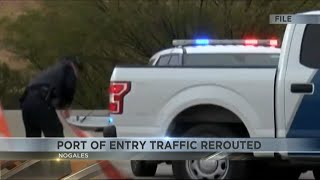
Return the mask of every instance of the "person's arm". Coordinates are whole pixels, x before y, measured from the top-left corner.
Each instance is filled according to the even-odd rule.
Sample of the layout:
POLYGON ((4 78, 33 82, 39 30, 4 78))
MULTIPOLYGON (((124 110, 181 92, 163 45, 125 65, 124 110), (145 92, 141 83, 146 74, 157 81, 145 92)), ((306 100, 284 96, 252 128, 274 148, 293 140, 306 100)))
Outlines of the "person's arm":
POLYGON ((70 117, 71 109, 71 105, 73 101, 75 93, 76 87, 76 77, 73 69, 71 66, 67 65, 64 70, 64 77, 62 87, 62 95, 61 100, 62 100, 61 104, 61 108, 60 113, 63 118, 66 119, 70 117))
POLYGON ((71 113, 71 109, 70 108, 66 108, 66 109, 59 110, 59 112, 62 118, 65 119, 69 118, 71 113))
POLYGON ((70 66, 66 66, 66 69, 64 77, 64 81, 62 90, 63 98, 62 96, 64 107, 63 109, 70 108, 71 105, 73 101, 76 89, 76 77, 72 67, 70 66))

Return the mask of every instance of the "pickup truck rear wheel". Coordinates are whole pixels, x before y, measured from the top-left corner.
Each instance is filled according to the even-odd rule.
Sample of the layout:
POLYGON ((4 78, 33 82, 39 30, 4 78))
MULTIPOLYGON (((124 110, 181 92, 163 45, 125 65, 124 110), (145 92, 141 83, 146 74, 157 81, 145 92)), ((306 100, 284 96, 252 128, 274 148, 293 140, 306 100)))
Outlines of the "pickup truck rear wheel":
POLYGON ((131 165, 132 173, 136 176, 145 177, 150 176, 154 176, 156 174, 157 166, 157 162, 149 161, 141 161, 133 160, 131 161, 131 165))
MULTIPOLYGON (((247 179, 248 175, 249 166, 247 162, 243 160, 235 161, 231 161, 226 157, 219 160, 195 160, 177 161, 173 161, 172 165, 173 173, 177 179, 247 179)), ((238 137, 231 130, 223 126, 213 125, 199 125, 187 131, 182 137, 238 137)))

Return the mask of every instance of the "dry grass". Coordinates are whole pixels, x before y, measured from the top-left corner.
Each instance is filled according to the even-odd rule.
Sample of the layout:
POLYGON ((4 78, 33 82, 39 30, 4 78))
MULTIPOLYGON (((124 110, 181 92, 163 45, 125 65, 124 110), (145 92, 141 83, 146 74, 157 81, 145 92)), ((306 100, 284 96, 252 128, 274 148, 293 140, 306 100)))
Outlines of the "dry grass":
POLYGON ((1 50, 0 51, 0 62, 5 63, 7 64, 10 69, 17 70, 21 70, 27 68, 29 64, 28 62, 29 62, 28 60, 20 58, 13 53, 7 50, 3 49, 1 50))
MULTIPOLYGON (((11 18, 9 19, 14 19, 21 15, 28 10, 41 8, 41 4, 42 5, 40 0, 0 0, 0 19, 6 17, 11 18)), ((28 65, 28 60, 20 58, 13 53, 5 49, 5 47, 3 48, 0 47, 0 62, 5 63, 9 66, 9 68, 16 70, 20 70, 26 68, 28 65)), ((1 40, 4 35, 3 34, 4 30, 3 27, 0 27, 0 43, 1 45, 1 40)))
POLYGON ((41 1, 39 0, 0 0, 0 18, 6 16, 10 17, 11 18, 15 18, 20 15, 24 13, 26 11, 32 9, 36 9, 41 7, 41 1))

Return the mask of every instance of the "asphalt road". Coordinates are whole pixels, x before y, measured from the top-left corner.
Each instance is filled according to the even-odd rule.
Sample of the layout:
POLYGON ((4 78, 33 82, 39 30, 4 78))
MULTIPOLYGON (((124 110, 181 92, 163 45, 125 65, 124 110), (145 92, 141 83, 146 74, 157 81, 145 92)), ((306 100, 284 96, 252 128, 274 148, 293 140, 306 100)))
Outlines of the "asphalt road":
MULTIPOLYGON (((23 123, 21 119, 21 115, 20 111, 11 110, 7 110, 4 114, 8 123, 10 131, 11 132, 13 137, 24 137, 25 133, 23 123)), ((171 165, 162 164, 158 166, 157 173, 154 179, 173 179, 171 165)), ((130 162, 128 161, 113 161, 113 164, 117 167, 123 172, 130 177, 134 177, 131 172, 130 166, 130 162)), ((312 172, 306 172, 308 173, 301 174, 300 179, 314 179, 312 172)), ((75 136, 70 129, 66 126, 65 127, 65 136, 68 137, 73 137, 75 136)), ((104 110, 98 110, 100 111, 95 111, 93 115, 106 115, 108 111, 104 110)), ((85 115, 90 111, 73 111, 73 115, 85 115)), ((103 135, 100 133, 90 132, 93 136, 97 137, 101 137, 103 135)), ((95 179, 104 179, 104 177, 102 173, 99 175, 97 175, 95 179)), ((149 179, 151 178, 147 178, 145 179, 149 179)))

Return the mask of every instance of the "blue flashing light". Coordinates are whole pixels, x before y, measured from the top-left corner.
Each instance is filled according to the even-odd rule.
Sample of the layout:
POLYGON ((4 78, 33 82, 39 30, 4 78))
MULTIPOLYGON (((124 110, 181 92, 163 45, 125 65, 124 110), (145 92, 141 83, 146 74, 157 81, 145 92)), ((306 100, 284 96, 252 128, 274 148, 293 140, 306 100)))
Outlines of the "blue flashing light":
POLYGON ((196 39, 195 42, 197 45, 208 45, 209 44, 209 40, 207 39, 196 39))
POLYGON ((113 123, 113 118, 112 117, 108 117, 108 123, 111 124, 113 123))

